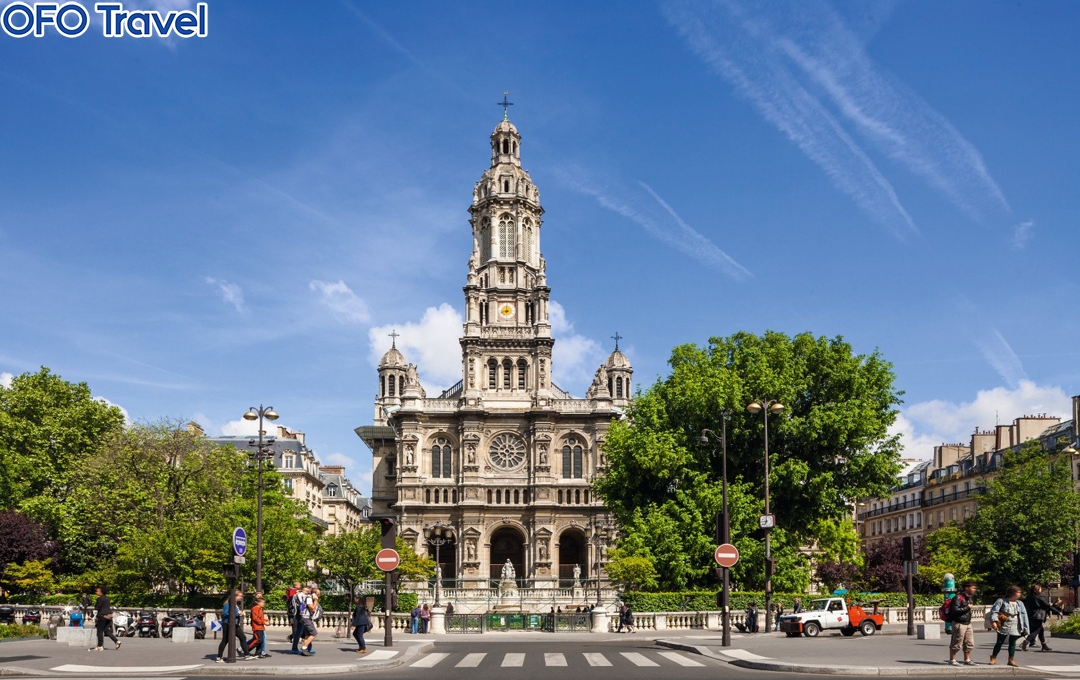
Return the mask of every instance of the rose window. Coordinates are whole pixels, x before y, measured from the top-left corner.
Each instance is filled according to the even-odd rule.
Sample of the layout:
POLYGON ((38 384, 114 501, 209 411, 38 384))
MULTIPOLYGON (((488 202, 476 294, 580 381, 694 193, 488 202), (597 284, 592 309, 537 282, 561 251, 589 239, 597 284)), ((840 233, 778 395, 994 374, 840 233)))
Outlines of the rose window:
POLYGON ((511 434, 500 434, 493 440, 490 449, 490 460, 498 467, 505 469, 517 468, 523 461, 525 456, 525 443, 518 437, 511 434))

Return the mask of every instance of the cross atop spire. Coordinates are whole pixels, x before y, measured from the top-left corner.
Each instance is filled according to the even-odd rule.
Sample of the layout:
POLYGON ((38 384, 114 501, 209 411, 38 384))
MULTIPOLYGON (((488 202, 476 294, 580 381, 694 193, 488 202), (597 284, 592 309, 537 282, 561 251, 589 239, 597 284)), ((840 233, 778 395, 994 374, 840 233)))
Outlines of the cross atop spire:
POLYGON ((393 333, 388 334, 392 339, 392 349, 396 349, 396 338, 401 336, 396 332, 396 328, 391 332, 393 333))
POLYGON ((508 101, 508 91, 504 91, 504 98, 502 102, 496 103, 504 108, 504 121, 508 121, 508 107, 513 105, 513 103, 508 101))
POLYGON ((615 341, 615 351, 619 351, 619 341, 624 338, 617 331, 613 336, 609 336, 612 337, 615 341))

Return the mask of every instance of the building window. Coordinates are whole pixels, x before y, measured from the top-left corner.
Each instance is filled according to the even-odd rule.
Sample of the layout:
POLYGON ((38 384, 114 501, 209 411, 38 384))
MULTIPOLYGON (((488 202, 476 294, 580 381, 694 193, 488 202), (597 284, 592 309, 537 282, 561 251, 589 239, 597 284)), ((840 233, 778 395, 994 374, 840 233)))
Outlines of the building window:
POLYGON ((293 480, 290 478, 285 478, 283 481, 286 488, 288 488, 291 492, 293 489, 293 480))
POLYGON ((582 478, 583 474, 583 449, 580 441, 575 438, 570 438, 564 446, 562 453, 562 478, 582 478))
POLYGON ((496 503, 501 505, 502 501, 502 491, 503 490, 500 489, 496 490, 496 503))
POLYGON ((581 494, 580 490, 575 490, 574 497, 575 495, 575 499, 574 503, 576 504, 580 504, 581 502, 581 494))
POLYGON ((399 394, 403 396, 405 389, 404 391, 405 384, 405 380, 404 376, 399 376, 398 379, 399 394))
POLYGON ((332 483, 326 487, 326 495, 329 497, 338 497, 338 491, 339 487, 336 484, 332 483))
POLYGON ((294 464, 294 459, 293 455, 289 454, 283 456, 282 461, 282 468, 293 468, 294 464))
POLYGON ((511 389, 511 379, 512 365, 509 359, 504 361, 503 368, 503 389, 511 389))
MULTIPOLYGON (((515 256, 514 240, 515 242, 514 223, 512 218, 509 214, 505 214, 500 217, 499 234, 499 256, 502 258, 509 258, 515 256)), ((505 182, 506 187, 505 191, 509 191, 509 182, 505 182)))
POLYGON ((529 502, 529 490, 525 488, 522 492, 522 497, 523 503, 528 504, 529 502))
POLYGON ((431 503, 431 491, 432 490, 429 489, 425 490, 425 502, 427 503, 431 503))
POLYGON ((449 440, 443 437, 438 437, 432 449, 431 473, 433 477, 437 477, 448 478, 452 477, 452 452, 449 440))
POLYGON ((449 494, 447 489, 443 489, 442 492, 442 497, 443 503, 448 503, 449 501, 449 494))
POLYGON ((386 391, 385 376, 380 376, 380 388, 381 396, 386 397, 386 391))
POLYGON ((488 504, 492 504, 493 496, 492 490, 488 489, 487 492, 487 502, 488 504))
POLYGON ((396 392, 395 387, 396 382, 395 378, 392 374, 389 378, 389 396, 392 397, 396 396, 396 392))
POLYGON ((563 503, 563 490, 559 489, 561 490, 558 490, 558 503, 561 504, 563 503))
POLYGON ((949 509, 949 517, 950 521, 955 521, 956 517, 956 508, 954 507, 949 509))
POLYGON ((491 259, 491 221, 486 219, 480 233, 480 240, 481 262, 485 263, 491 259))
POLYGON ((621 376, 616 378, 616 398, 623 398, 623 380, 621 376))
POLYGON ((519 495, 519 490, 514 489, 514 504, 519 504, 520 500, 519 495))
POLYGON ((488 364, 488 375, 489 389, 496 389, 496 384, 497 364, 495 360, 491 359, 488 364))
POLYGON ((527 363, 523 360, 519 360, 517 368, 518 368, 518 389, 524 390, 526 387, 527 363))
POLYGON ((457 490, 453 489, 451 495, 452 501, 455 505, 458 501, 458 497, 457 490))

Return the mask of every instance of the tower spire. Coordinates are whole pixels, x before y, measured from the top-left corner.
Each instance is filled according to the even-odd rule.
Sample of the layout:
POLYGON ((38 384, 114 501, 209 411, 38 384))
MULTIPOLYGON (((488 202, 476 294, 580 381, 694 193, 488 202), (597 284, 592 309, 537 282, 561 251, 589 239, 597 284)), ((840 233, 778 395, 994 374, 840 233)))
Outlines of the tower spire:
POLYGON ((502 102, 498 102, 496 103, 504 108, 504 116, 503 120, 508 122, 508 107, 513 105, 513 103, 508 101, 508 91, 504 91, 504 98, 502 102))
POLYGON ((392 339, 392 349, 396 349, 396 338, 401 336, 396 332, 396 328, 391 332, 393 333, 388 334, 392 339))

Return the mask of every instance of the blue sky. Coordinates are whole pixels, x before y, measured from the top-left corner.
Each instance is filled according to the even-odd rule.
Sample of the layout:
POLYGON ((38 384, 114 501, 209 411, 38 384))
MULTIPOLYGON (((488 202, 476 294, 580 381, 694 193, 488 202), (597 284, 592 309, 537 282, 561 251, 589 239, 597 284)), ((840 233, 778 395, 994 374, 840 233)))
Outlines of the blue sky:
MULTIPOLYGON (((132 419, 195 418, 213 433, 244 433, 239 417, 250 405, 270 402, 327 462, 345 463, 353 479, 368 489, 370 454, 351 430, 371 421, 376 362, 393 328, 431 393, 457 380, 457 341, 470 237, 466 213, 474 183, 489 162, 487 138, 502 113, 494 104, 508 88, 526 167, 539 187, 546 218, 541 237, 557 312, 555 380, 580 396, 618 331, 641 384, 663 374, 671 347, 741 330, 844 335, 860 353, 878 348, 895 366, 905 402, 899 426, 911 456, 925 457, 934 443, 965 440, 973 428, 1037 411, 1067 416, 1067 396, 1080 392, 1078 291, 1080 114, 1080 4, 1067 2, 729 3, 686 0, 640 3, 308 3, 211 0, 209 38, 104 40, 96 26, 77 39, 0 37, 0 288, 0 374, 16 374, 45 365, 126 409, 132 419)), ((134 7, 187 7, 185 0, 148 0, 134 7)))

